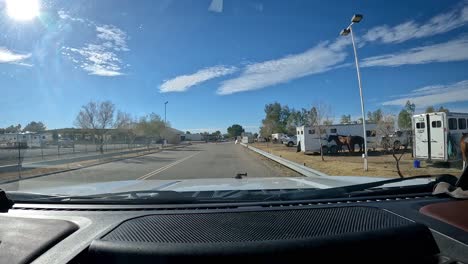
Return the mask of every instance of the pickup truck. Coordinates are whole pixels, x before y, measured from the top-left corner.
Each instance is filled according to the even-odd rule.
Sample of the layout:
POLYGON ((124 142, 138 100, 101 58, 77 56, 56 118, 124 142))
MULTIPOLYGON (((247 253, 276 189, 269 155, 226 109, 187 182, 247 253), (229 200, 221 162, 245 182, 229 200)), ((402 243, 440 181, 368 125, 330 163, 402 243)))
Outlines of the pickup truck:
POLYGON ((289 146, 287 147, 292 147, 297 145, 297 136, 292 136, 290 137, 286 137, 282 139, 283 144, 289 146))

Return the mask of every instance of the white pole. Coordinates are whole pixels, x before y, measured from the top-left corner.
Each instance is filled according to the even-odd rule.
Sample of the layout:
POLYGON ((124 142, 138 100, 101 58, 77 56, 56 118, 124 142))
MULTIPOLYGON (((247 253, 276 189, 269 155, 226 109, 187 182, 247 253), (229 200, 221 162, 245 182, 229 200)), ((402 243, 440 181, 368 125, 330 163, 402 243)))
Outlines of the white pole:
POLYGON ((349 27, 351 35, 353 47, 354 51, 356 68, 360 94, 361 105, 362 117, 363 126, 364 146, 364 170, 368 172, 368 164, 367 137, 366 130, 365 111, 363 97, 362 85, 361 80, 359 65, 358 61, 358 57, 353 32, 351 24, 349 27))

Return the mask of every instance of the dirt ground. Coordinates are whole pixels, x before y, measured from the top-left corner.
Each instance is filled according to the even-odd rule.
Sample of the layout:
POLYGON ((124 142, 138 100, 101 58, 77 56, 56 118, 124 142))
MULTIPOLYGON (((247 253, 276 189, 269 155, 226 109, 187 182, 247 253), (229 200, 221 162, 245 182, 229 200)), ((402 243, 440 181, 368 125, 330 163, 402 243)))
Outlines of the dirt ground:
MULTIPOLYGON (((392 177, 399 177, 396 168, 396 163, 391 154, 385 154, 379 151, 373 152, 369 152, 368 163, 369 171, 363 171, 363 160, 360 153, 351 154, 346 152, 333 156, 328 155, 324 156, 325 161, 322 161, 320 155, 307 155, 301 152, 296 152, 296 147, 288 147, 282 144, 264 143, 253 143, 252 146, 282 157, 333 176, 369 176, 392 177)), ((408 150, 401 159, 400 164, 400 169, 404 177, 420 175, 428 175, 451 174, 457 176, 461 175, 461 164, 454 163, 446 164, 435 163, 431 164, 421 161, 421 168, 413 168, 413 159, 411 156, 411 150, 408 150)))

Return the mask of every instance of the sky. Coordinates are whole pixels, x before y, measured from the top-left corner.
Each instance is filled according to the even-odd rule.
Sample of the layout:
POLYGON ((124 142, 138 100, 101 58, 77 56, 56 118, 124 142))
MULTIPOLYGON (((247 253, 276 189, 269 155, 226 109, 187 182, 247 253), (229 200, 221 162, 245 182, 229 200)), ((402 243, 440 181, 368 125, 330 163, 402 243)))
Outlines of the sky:
POLYGON ((468 112, 468 1, 330 1, 222 0, 98 1, 66 0, 62 1, 22 0, 39 2, 38 16, 30 20, 21 20, 9 11, 8 0, 0 1, 0 127, 37 121, 43 121, 48 128, 72 127, 81 106, 91 101, 110 100, 120 110, 137 117, 154 112, 164 117, 164 104, 167 100, 167 120, 174 128, 196 132, 225 130, 232 124, 240 124, 248 131, 256 132, 261 124, 265 104, 276 102, 298 109, 320 104, 329 105, 335 118, 348 113, 356 120, 361 114, 359 92, 351 36, 339 36, 340 31, 348 26, 353 14, 363 14, 363 21, 353 25, 361 73, 366 112, 380 108, 387 114, 398 113, 408 99, 414 102, 419 113, 429 105, 442 106, 456 112, 468 112))

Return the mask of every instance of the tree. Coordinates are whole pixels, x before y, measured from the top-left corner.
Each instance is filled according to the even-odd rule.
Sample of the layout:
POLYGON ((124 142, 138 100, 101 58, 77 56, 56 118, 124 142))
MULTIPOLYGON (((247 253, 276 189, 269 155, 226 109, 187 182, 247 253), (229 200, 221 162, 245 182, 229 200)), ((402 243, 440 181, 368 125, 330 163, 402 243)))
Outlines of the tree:
POLYGON ((449 109, 445 108, 442 106, 440 106, 438 110, 438 112, 442 112, 449 113, 449 109))
POLYGON ((331 124, 331 107, 326 104, 320 103, 313 107, 312 106, 310 118, 311 118, 311 124, 317 129, 315 129, 318 133, 318 139, 320 143, 320 148, 321 158, 323 162, 324 160, 323 151, 322 136, 323 126, 326 124, 331 124))
POLYGON ((381 109, 378 109, 373 112, 369 111, 367 114, 368 117, 368 121, 372 123, 377 123, 382 120, 383 116, 383 113, 381 109))
POLYGON ((125 133, 126 139, 128 139, 128 145, 130 148, 130 146, 134 141, 136 137, 136 125, 137 121, 133 119, 129 113, 118 111, 114 126, 118 130, 124 133, 125 133))
POLYGON ((304 108, 300 110, 291 109, 290 112, 286 125, 286 133, 289 135, 295 135, 296 133, 296 128, 299 126, 309 126, 309 119, 308 121, 309 112, 304 108))
POLYGON ((191 134, 191 132, 190 131, 186 131, 186 134, 191 134))
POLYGON ((221 138, 222 133, 219 131, 215 131, 212 135, 216 138, 218 139, 221 138))
POLYGON ((433 106, 429 106, 427 107, 425 112, 427 113, 431 113, 435 112, 435 108, 433 106))
POLYGON ((414 115, 415 109, 415 104, 410 102, 409 99, 406 103, 405 107, 401 110, 398 116, 398 125, 400 129, 411 129, 412 123, 412 116, 414 115))
POLYGON ((263 137, 269 137, 273 133, 287 133, 287 126, 292 110, 287 106, 281 106, 281 104, 277 102, 265 105, 264 112, 265 110, 265 117, 262 121, 262 127, 260 128, 260 132, 263 137))
POLYGON ((347 124, 351 123, 351 115, 347 114, 349 115, 342 115, 341 118, 340 123, 343 124, 347 124))
POLYGON ((8 126, 10 127, 5 128, 5 133, 17 133, 21 132, 21 125, 19 124, 15 126, 13 125, 8 126))
POLYGON ((100 152, 103 153, 104 141, 104 136, 110 128, 114 126, 114 118, 115 106, 111 101, 97 102, 92 101, 87 104, 82 106, 82 107, 76 118, 75 123, 76 126, 82 129, 86 129, 91 131, 95 137, 97 136, 98 140, 98 144, 100 152))
POLYGON ((29 131, 30 132, 42 132, 46 130, 46 126, 41 122, 38 122, 32 121, 23 128, 23 132, 29 131))
POLYGON ((329 119, 325 120, 323 122, 324 127, 325 126, 329 126, 333 124, 333 121, 329 119))
POLYGON ((233 125, 227 128, 227 131, 230 137, 234 137, 241 136, 241 134, 245 131, 243 127, 241 125, 237 124, 233 124, 233 125))
MULTIPOLYGON (((148 149, 153 139, 154 140, 158 140, 161 139, 161 135, 165 132, 166 127, 166 123, 162 120, 160 116, 152 112, 151 114, 141 117, 136 124, 135 129, 136 135, 142 137, 146 138, 146 142, 148 149)), ((170 136, 169 134, 165 136, 170 136)))

